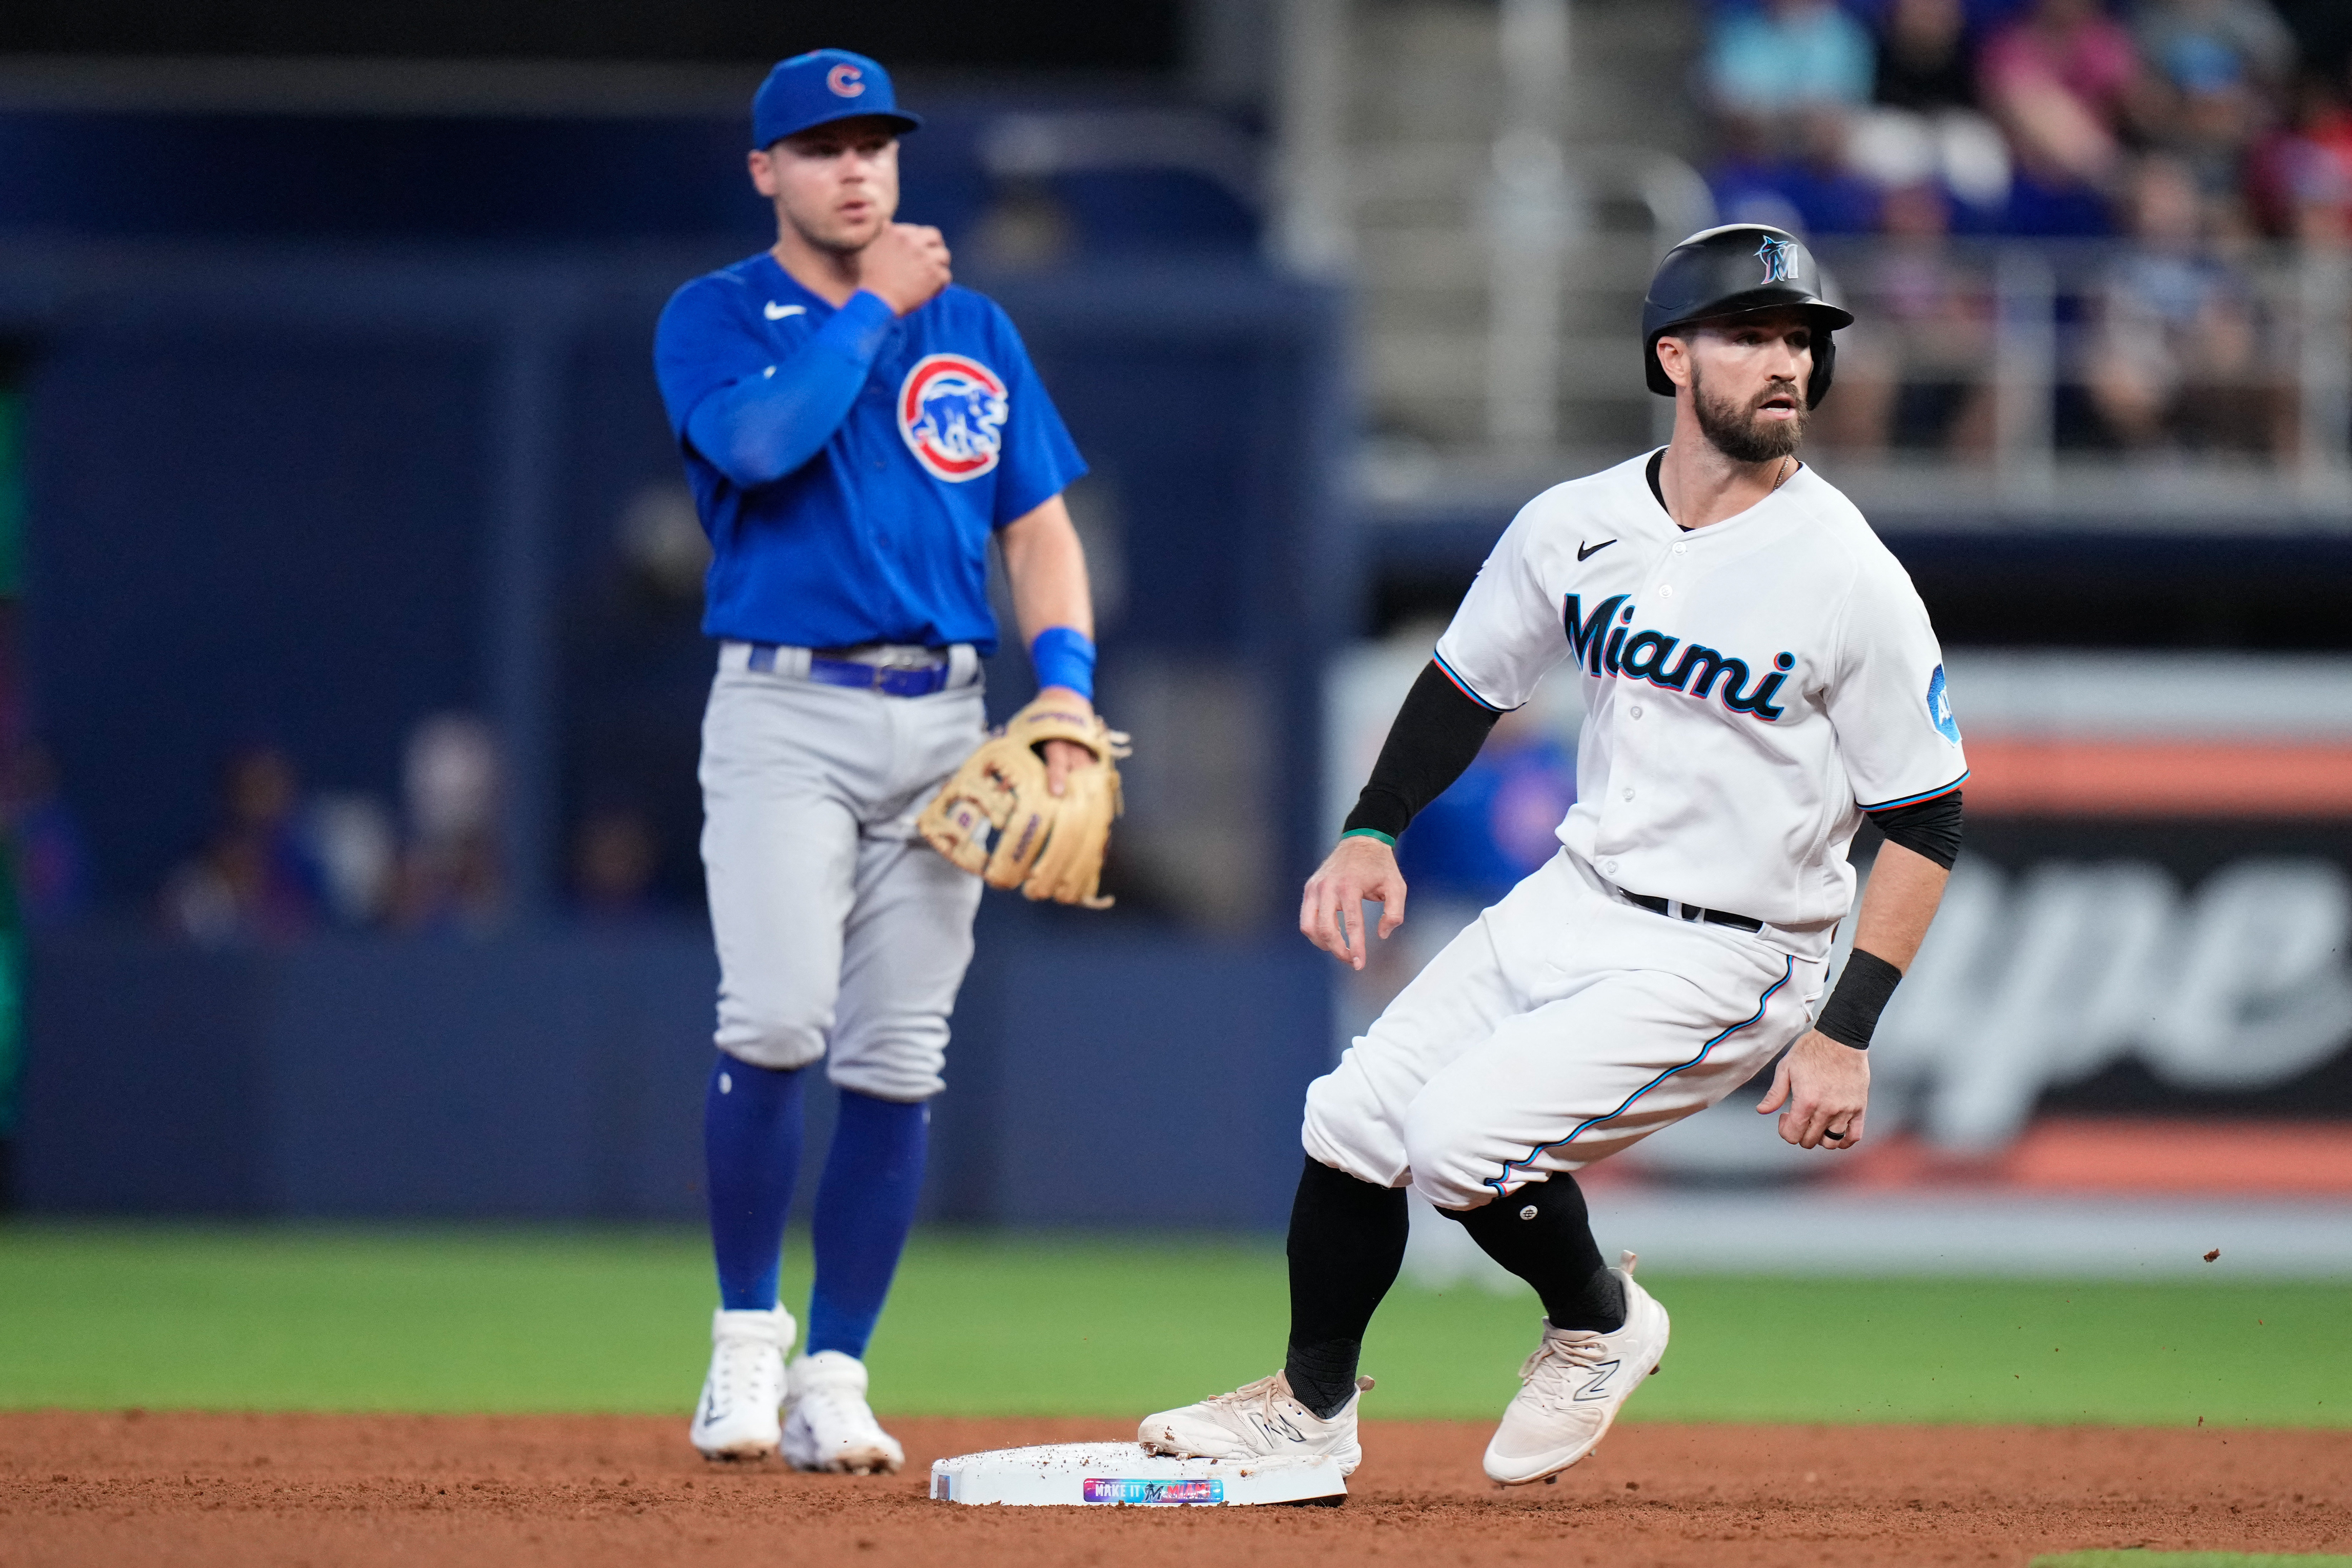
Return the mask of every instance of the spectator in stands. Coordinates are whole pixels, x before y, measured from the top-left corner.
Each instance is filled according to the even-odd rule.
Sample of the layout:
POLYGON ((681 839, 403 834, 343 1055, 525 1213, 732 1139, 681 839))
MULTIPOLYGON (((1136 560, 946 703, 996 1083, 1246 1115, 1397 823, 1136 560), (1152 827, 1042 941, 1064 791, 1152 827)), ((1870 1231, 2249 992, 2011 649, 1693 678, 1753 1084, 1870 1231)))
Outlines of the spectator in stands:
POLYGON ((347 929, 363 929, 376 924, 386 915, 396 880, 399 860, 398 835, 391 814, 378 798, 364 794, 342 793, 315 796, 305 815, 305 831, 323 873, 327 911, 337 924, 347 929))
POLYGON ((607 805, 587 813, 576 831, 572 861, 573 892, 581 914, 598 922, 624 921, 648 914, 653 907, 651 893, 657 863, 656 845, 653 830, 643 812, 624 805, 607 805))
POLYGON ((1759 7, 1741 6, 1720 13, 1706 58, 1706 76, 1711 94, 1720 112, 1767 122, 1818 107, 1852 108, 1866 102, 1872 88, 1872 45, 1863 26, 1831 0, 1767 0, 1759 7))
POLYGON ((257 744, 243 748, 231 758, 224 773, 221 823, 202 852, 174 871, 163 891, 162 910, 168 930, 206 946, 249 941, 285 941, 315 930, 322 903, 323 877, 301 829, 299 785, 291 761, 276 746, 257 744))
POLYGON ((1979 62, 1981 100, 2008 132, 2017 158, 2036 194, 2112 189, 2123 174, 2126 134, 2148 114, 2147 89, 2131 35, 2100 10, 2098 0, 2035 0, 2027 12, 1998 31, 1987 45, 1979 62))
POLYGON ((2285 88, 2296 63, 2295 37, 2267 0, 2144 0, 2134 18, 2133 32, 2144 58, 2156 69, 2178 79, 2214 70, 2216 59, 2228 61, 2226 68, 2273 95, 2285 88))
POLYGON ((2127 186, 2132 247, 2109 270, 2097 293, 2095 334, 2084 376, 2093 404, 2112 437, 2127 448, 2186 447, 2257 450, 2270 445, 2278 400, 2272 390, 2258 384, 2257 325, 2247 283, 2204 246, 2203 211, 2194 176, 2184 163, 2168 154, 2154 154, 2138 163, 2127 186))
POLYGON ((395 921, 407 929, 485 932, 499 924, 507 910, 503 859, 499 840, 499 763, 496 744, 487 725, 470 715, 450 713, 428 718, 412 731, 403 765, 411 837, 404 856, 394 901, 395 921))
POLYGON ((1762 221, 1810 235, 1867 233, 1876 226, 1879 186, 1851 165, 1855 117, 1871 97, 1874 64, 1870 35, 1851 14, 1826 0, 1770 0, 1761 6, 1734 8, 1720 14, 1706 56, 1706 77, 1721 128, 1724 153, 1711 179, 1720 214, 1727 221, 1762 221))
POLYGON ((19 918, 26 930, 41 931, 70 924, 89 911, 90 897, 88 847, 77 816, 59 793, 56 763, 47 747, 36 742, 24 746, 11 761, 5 805, 7 833, 19 918))
POLYGON ((1977 109, 1975 70, 1962 0, 1893 0, 1883 15, 1876 49, 1873 106, 1859 116, 1849 142, 1848 162, 1858 171, 1889 189, 1930 177, 1977 216, 1969 227, 1990 227, 2009 198, 2011 181, 2009 153, 2001 132, 1977 109))
POLYGON ((2270 132, 2249 160, 2247 193, 2252 214, 2265 232, 2308 244, 2341 248, 2352 236, 2352 115, 2339 83, 2313 72, 2301 84, 2293 124, 2270 132))
POLYGON ((2279 91, 2286 81, 2295 56, 2293 37, 2263 0, 2151 0, 2137 17, 2136 37, 2162 104, 2154 139, 2181 158, 2195 174, 2209 205, 2234 215, 2247 152, 2273 119, 2279 91))
POLYGON ((1822 105, 1790 119, 1787 129, 1795 138, 1794 155, 1773 156, 1765 151, 1754 122, 1734 120, 1726 122, 1727 156, 1717 164, 1709 180, 1723 221, 1765 223, 1807 236, 1869 233, 1878 225, 1879 186, 1849 165, 1850 122, 1843 111, 1822 105))
POLYGON ((1970 110, 1977 106, 1973 63, 1967 47, 1965 10, 1959 0, 1891 0, 1882 16, 1876 41, 1872 101, 1928 116, 1950 109, 1970 110))
POLYGON ((1869 304, 1856 328, 1840 337, 1837 397, 1823 406, 1820 435, 1826 443, 1853 450, 1893 448, 1980 453, 1990 449, 1993 433, 1993 304, 1986 276, 1953 255, 1949 242, 1951 205, 1943 188, 1932 179, 1918 179, 1888 191, 1883 205, 1884 244, 1869 254, 1853 282, 1869 304))

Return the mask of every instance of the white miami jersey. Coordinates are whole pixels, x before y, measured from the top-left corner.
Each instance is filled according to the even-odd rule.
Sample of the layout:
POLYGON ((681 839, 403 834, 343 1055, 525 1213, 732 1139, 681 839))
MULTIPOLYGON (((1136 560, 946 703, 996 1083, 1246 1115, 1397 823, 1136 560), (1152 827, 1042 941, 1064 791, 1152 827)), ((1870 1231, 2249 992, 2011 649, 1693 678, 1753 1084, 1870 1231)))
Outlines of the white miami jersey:
POLYGON ((1470 697, 1496 710, 1521 706, 1548 670, 1566 660, 1578 670, 1588 706, 1577 759, 1577 801, 1558 830, 1561 842, 1619 888, 1822 933, 1850 910, 1854 882, 1847 848, 1865 810, 1911 804, 1952 790, 1968 773, 1932 626, 1907 574, 1846 498, 1806 466, 1748 511, 1694 531, 1680 530, 1650 488, 1646 456, 1543 492, 1524 507, 1495 547, 1435 650, 1439 665, 1470 697))

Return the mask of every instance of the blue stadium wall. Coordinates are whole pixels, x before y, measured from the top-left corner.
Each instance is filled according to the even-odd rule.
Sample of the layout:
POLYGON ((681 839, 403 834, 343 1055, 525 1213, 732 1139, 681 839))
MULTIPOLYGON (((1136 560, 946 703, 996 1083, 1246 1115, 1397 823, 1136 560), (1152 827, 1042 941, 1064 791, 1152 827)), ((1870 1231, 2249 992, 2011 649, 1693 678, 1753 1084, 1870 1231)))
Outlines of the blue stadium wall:
MULTIPOLYGON (((13 1163, 16 1203, 33 1213, 680 1218, 698 1210, 698 1122, 716 973, 690 900, 620 930, 574 922, 555 896, 581 666, 564 638, 628 495, 677 475, 646 366, 652 320, 676 282, 751 248, 731 239, 499 248, 144 238, 20 241, 0 257, 0 332, 30 356, 27 705, 88 832, 105 919, 37 940, 29 959, 29 1054, 13 1163), (316 786, 394 795, 399 741, 419 716, 454 707, 486 712, 508 742, 520 783, 507 816, 522 912, 490 940, 347 934, 277 948, 204 952, 155 935, 144 912, 161 879, 205 836, 221 758, 257 738, 286 745, 316 786)), ((1335 514, 1345 402, 1337 297, 1267 272, 1230 244, 1172 256, 1085 255, 1060 270, 978 280, 1012 310, 1089 458, 1117 479, 1130 607, 1104 653, 1223 659, 1263 680, 1272 884, 1294 887, 1313 858, 1321 654, 1356 619, 1358 585, 1335 514)), ((1331 1050, 1327 978, 1270 900, 1222 937, 1148 911, 1092 918, 991 897, 938 1121, 929 1213, 974 1222, 1277 1226, 1296 1162, 1298 1094, 1331 1050)), ((709 653, 669 642, 632 668, 625 698, 690 737, 709 653)), ((1016 657, 992 669, 992 706, 1017 703, 1029 684, 1016 657)), ((657 763, 690 792, 691 750, 657 763)))

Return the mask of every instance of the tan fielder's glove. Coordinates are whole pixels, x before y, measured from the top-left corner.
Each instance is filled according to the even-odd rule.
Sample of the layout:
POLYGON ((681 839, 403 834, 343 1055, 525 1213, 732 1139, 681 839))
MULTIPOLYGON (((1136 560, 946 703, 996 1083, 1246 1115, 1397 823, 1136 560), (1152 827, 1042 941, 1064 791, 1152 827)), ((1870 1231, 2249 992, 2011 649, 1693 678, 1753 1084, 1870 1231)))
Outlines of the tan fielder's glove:
POLYGON ((1131 754, 1128 734, 1109 730, 1099 716, 1058 707, 1038 699, 1021 710, 966 760, 918 818, 917 832, 952 863, 1000 889, 1020 888, 1027 898, 1105 909, 1114 900, 1098 895, 1098 881, 1112 820, 1124 809, 1116 760, 1131 754), (1093 753, 1096 763, 1069 771, 1060 797, 1049 794, 1047 766, 1036 748, 1053 739, 1073 742, 1093 753))

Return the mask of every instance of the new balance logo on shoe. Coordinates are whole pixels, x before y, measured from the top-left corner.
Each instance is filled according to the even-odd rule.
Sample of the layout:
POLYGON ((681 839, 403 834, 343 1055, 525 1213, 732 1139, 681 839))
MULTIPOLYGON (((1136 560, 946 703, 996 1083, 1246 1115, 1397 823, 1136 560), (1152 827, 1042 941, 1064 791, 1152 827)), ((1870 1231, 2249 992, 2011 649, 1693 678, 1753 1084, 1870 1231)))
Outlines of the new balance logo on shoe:
POLYGON ((1611 1379, 1621 1367, 1622 1362, 1614 1360, 1596 1364, 1592 1369, 1592 1375, 1573 1397, 1576 1402, 1588 1402, 1604 1400, 1612 1396, 1607 1386, 1611 1379))
MULTIPOLYGON (((1240 1460, 1281 1457, 1328 1456, 1336 1461, 1341 1475, 1351 1473, 1361 1460, 1355 1397, 1326 1418, 1295 1402, 1279 1372, 1228 1394, 1146 1417, 1138 1429, 1139 1441, 1146 1452, 1165 1456, 1240 1460)), ((1371 1379, 1358 1379, 1359 1391, 1370 1387, 1371 1379)))

